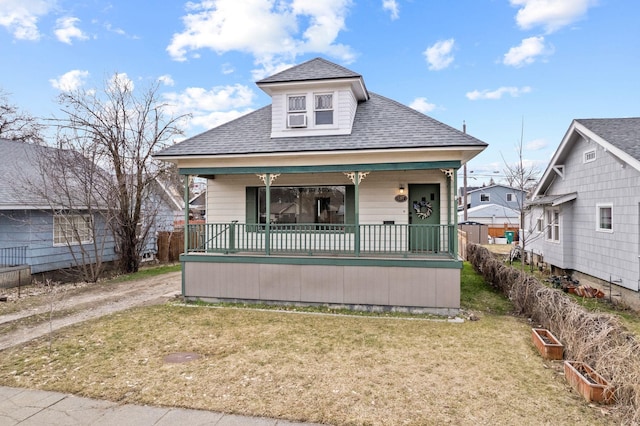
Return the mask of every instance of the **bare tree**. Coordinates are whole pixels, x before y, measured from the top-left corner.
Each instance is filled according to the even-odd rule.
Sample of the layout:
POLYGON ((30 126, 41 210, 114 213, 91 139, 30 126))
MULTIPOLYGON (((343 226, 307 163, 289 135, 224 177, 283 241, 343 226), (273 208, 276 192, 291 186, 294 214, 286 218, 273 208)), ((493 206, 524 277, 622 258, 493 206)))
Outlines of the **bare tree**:
POLYGON ((42 133, 44 126, 36 118, 21 110, 9 101, 9 94, 0 88, 0 138, 23 141, 23 142, 40 143, 42 140, 42 133))
POLYGON ((64 269, 88 282, 96 282, 104 270, 105 250, 113 248, 113 237, 109 227, 110 217, 110 176, 96 165, 90 153, 52 148, 42 145, 24 144, 25 161, 15 165, 12 173, 14 184, 14 197, 37 210, 51 213, 51 222, 36 220, 32 223, 29 215, 26 220, 41 234, 51 232, 49 227, 53 226, 53 246, 66 246, 72 262, 64 269))
POLYGON ((519 229, 521 230, 520 241, 523 265, 524 265, 524 259, 526 236, 524 235, 525 223, 525 213, 524 211, 526 194, 535 187, 539 174, 539 170, 533 165, 526 165, 523 154, 524 120, 521 127, 520 141, 517 145, 518 160, 512 164, 507 163, 503 157, 505 167, 503 171, 506 179, 510 187, 518 189, 522 195, 518 198, 518 206, 520 214, 520 218, 519 229))
POLYGON ((134 84, 123 74, 117 74, 107 80, 102 91, 79 90, 62 93, 59 98, 64 118, 57 120, 59 128, 58 146, 91 156, 96 165, 109 172, 111 179, 105 184, 103 199, 107 201, 109 223, 111 227, 120 259, 120 270, 126 273, 138 271, 140 256, 152 219, 153 211, 145 211, 145 201, 156 178, 166 173, 168 166, 152 159, 153 153, 173 142, 175 136, 182 134, 179 124, 184 116, 175 117, 166 113, 168 105, 162 103, 158 96, 158 83, 153 84, 138 95, 134 90, 134 84))

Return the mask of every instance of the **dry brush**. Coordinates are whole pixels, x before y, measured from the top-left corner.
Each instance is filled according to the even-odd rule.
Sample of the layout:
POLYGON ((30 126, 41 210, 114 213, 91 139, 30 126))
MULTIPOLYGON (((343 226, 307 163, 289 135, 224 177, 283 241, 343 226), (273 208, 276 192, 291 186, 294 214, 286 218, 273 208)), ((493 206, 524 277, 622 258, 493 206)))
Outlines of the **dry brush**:
POLYGON ((550 330, 564 345, 566 358, 587 363, 604 376, 615 390, 616 401, 628 420, 634 424, 640 422, 640 343, 637 337, 626 329, 616 316, 604 313, 590 312, 576 303, 568 296, 562 292, 544 285, 534 277, 503 263, 484 247, 470 244, 467 248, 467 258, 478 272, 482 274, 486 281, 501 290, 513 303, 518 314, 527 316, 535 322, 550 330))

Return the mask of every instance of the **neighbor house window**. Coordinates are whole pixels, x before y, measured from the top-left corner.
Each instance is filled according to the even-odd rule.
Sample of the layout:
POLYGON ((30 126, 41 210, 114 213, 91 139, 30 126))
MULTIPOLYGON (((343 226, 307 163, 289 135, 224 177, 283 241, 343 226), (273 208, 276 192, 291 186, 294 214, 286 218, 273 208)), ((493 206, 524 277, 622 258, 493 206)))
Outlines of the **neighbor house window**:
POLYGON ((594 149, 584 152, 584 163, 592 162, 596 160, 596 151, 597 150, 594 149))
POLYGON ((597 214, 597 230, 599 231, 612 232, 612 204, 599 204, 596 206, 597 214))
POLYGON ((509 202, 515 202, 516 200, 515 194, 513 193, 507 193, 506 196, 506 201, 509 202))
POLYGON ((333 124, 333 94, 315 94, 315 125, 322 125, 333 124))
MULTIPOLYGON (((274 224, 337 224, 354 223, 354 191, 353 186, 346 186, 270 187, 270 208, 269 223, 274 224)), ((267 219, 266 198, 266 187, 253 188, 249 187, 247 191, 247 223, 266 223, 267 219), (251 201, 254 196, 256 201, 251 201), (256 208, 252 213, 251 208, 256 208)))
POLYGON ((93 241, 91 216, 87 215, 54 215, 53 240, 54 245, 80 244, 85 243, 89 243, 93 241))
POLYGON ((543 220, 542 218, 538 218, 536 222, 536 230, 539 234, 540 233, 543 231, 543 220))
POLYGON ((559 210, 555 209, 550 209, 546 211, 546 229, 547 227, 546 239, 552 241, 556 241, 556 242, 560 240, 559 218, 559 210))
POLYGON ((490 194, 480 194, 480 202, 489 202, 490 200, 490 194))

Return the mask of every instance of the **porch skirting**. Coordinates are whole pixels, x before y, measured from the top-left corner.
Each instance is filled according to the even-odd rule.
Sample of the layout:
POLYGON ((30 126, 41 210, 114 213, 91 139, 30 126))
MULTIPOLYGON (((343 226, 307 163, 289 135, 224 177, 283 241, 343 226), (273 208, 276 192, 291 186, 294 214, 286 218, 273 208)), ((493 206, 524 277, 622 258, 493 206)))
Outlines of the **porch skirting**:
POLYGON ((183 275, 183 295, 187 300, 259 302, 304 305, 325 305, 367 310, 403 310, 455 316, 460 310, 460 274, 462 262, 450 259, 394 259, 376 258, 306 257, 219 255, 194 254, 181 256, 183 275))

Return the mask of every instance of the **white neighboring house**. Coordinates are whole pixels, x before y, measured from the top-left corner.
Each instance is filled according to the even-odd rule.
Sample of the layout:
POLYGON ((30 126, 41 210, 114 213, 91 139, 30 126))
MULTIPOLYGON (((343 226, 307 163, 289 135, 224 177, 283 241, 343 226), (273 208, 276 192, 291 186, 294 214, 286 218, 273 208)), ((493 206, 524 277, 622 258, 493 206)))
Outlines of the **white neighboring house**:
POLYGON ((534 259, 547 265, 556 273, 574 273, 606 282, 611 281, 624 288, 638 292, 640 282, 640 118, 592 119, 577 119, 572 122, 527 205, 525 224, 527 228, 527 250, 534 250, 534 259))
MULTIPOLYGON (((467 221, 490 225, 501 225, 508 224, 514 226, 519 226, 520 216, 520 212, 511 208, 495 204, 488 204, 486 205, 481 205, 467 209, 467 221)), ((458 214, 458 222, 464 222, 464 212, 460 211, 458 214)))

